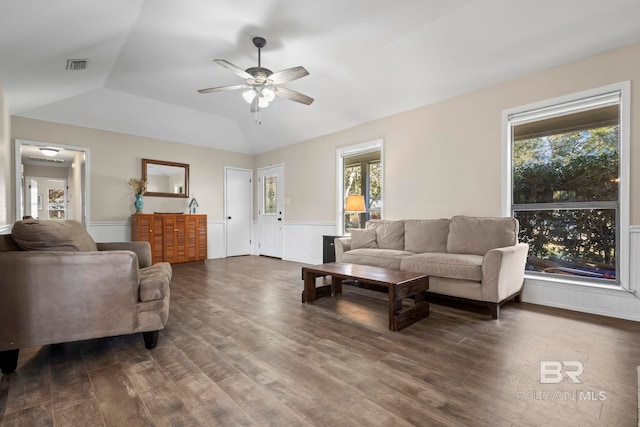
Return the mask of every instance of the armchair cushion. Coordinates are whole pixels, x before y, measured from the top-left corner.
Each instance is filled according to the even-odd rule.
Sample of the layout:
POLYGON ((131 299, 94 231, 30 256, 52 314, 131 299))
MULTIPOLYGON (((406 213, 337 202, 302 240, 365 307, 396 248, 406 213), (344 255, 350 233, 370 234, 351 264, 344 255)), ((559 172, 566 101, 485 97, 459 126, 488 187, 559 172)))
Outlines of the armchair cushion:
POLYGON ((23 250, 61 251, 82 252, 98 251, 96 243, 80 222, 73 220, 47 220, 27 219, 16 222, 13 226, 11 236, 17 245, 23 250))

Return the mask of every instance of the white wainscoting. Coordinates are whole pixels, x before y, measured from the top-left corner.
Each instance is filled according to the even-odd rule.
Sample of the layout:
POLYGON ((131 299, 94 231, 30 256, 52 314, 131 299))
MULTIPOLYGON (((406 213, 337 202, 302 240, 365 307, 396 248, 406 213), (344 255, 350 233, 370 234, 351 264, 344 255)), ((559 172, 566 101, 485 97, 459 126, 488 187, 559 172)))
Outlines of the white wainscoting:
POLYGON ((573 285, 530 279, 526 279, 522 297, 522 301, 543 305, 584 312, 636 321, 640 321, 640 294, 639 290, 640 270, 638 263, 640 259, 640 226, 632 226, 630 230, 630 270, 629 274, 630 290, 637 292, 633 294, 622 290, 614 290, 596 287, 573 285))
MULTIPOLYGON (((105 221, 103 222, 91 222, 89 228, 89 232, 96 242, 112 242, 131 241, 130 230, 131 225, 129 221, 105 221)), ((224 222, 220 221, 207 221, 207 229, 208 227, 207 240, 208 246, 207 251, 209 259, 216 258, 222 258, 225 256, 224 239, 224 222)))
POLYGON ((323 235, 334 235, 336 226, 334 222, 285 222, 283 225, 283 259, 306 264, 321 264, 323 260, 323 235))
MULTIPOLYGON (((321 264, 323 260, 323 235, 335 235, 335 231, 336 227, 335 222, 285 222, 283 224, 283 260, 297 262, 307 264, 321 264)), ((253 223, 252 254, 260 254, 258 246, 260 233, 260 225, 257 221, 253 223)))

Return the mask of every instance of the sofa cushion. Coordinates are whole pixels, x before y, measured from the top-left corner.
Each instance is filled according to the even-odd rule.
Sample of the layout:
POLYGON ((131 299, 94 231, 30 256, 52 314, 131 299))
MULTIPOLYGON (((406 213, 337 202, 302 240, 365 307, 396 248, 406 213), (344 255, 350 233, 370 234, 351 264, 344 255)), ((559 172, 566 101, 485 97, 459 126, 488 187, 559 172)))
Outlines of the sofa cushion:
POLYGON ((450 220, 447 247, 447 252, 459 254, 472 254, 483 255, 490 250, 496 248, 512 246, 517 243, 518 229, 518 222, 515 218, 505 217, 478 217, 456 216, 450 220))
POLYGON ((449 230, 449 219, 443 219, 415 220, 406 220, 404 224, 404 250, 411 251, 416 253, 433 252, 447 252, 447 241, 449 230))
POLYGON ((374 249, 378 248, 376 240, 376 231, 372 229, 353 229, 350 231, 351 235, 351 249, 370 248, 374 249))
POLYGON ((420 273, 439 277, 464 280, 478 281, 482 281, 482 266, 483 256, 470 254, 432 253, 422 253, 411 256, 402 258, 400 267, 402 270, 420 273))
POLYGON ((376 232, 376 241, 379 248, 383 249, 404 250, 404 221, 372 220, 367 222, 366 229, 374 229, 376 232))
POLYGON ((145 268, 140 269, 139 273, 140 287, 139 301, 149 301, 161 299, 167 294, 172 275, 172 269, 170 264, 165 262, 161 262, 145 268))
POLYGON ((97 251, 97 245, 85 228, 80 222, 73 220, 47 220, 27 219, 16 222, 13 226, 11 237, 20 248, 24 250, 65 251, 84 252, 93 251, 97 251))
POLYGON ((400 260, 405 257, 415 255, 414 253, 400 250, 378 249, 357 249, 348 251, 343 254, 343 262, 348 263, 358 264, 382 267, 399 270, 400 268, 400 260))

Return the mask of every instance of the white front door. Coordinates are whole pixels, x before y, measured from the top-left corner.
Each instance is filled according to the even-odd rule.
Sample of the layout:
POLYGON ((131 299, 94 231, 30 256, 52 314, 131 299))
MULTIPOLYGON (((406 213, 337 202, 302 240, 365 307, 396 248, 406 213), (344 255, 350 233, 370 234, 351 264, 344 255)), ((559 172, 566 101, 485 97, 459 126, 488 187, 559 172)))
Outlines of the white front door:
POLYGON ((259 169, 258 175, 259 181, 259 224, 260 228, 259 249, 260 255, 282 258, 283 254, 283 230, 282 223, 283 219, 284 185, 283 179, 284 171, 284 165, 277 165, 259 169))
POLYGON ((226 256, 230 257, 232 256, 249 255, 251 251, 252 191, 252 171, 249 170, 225 167, 225 212, 226 234, 226 256))

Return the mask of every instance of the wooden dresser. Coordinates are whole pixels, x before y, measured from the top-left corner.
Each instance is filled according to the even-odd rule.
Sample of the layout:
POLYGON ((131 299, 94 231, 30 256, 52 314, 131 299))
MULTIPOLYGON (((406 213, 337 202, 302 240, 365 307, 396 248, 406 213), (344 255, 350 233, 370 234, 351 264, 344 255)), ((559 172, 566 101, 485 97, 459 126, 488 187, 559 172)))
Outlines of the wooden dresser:
POLYGON ((152 255, 152 263, 165 261, 171 263, 178 263, 207 260, 207 216, 203 214, 134 214, 131 218, 131 241, 146 241, 150 243, 152 255))

